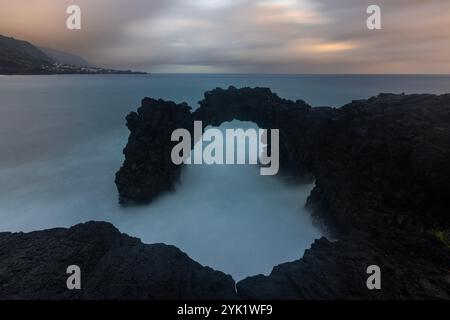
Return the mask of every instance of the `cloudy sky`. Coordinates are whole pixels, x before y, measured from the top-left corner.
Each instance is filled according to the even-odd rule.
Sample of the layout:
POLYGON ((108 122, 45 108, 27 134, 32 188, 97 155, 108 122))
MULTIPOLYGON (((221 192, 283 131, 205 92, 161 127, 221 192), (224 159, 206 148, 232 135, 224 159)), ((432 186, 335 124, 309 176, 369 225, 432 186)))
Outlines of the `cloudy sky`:
POLYGON ((128 68, 153 72, 221 72, 244 73, 450 73, 450 0, 0 0, 0 34, 28 40, 39 45, 80 54, 93 64, 117 68, 128 68), (66 29, 66 8, 72 4, 80 5, 82 12, 82 29, 75 31, 66 29), (382 30, 368 30, 366 26, 366 10, 369 4, 378 4, 382 10, 382 30))

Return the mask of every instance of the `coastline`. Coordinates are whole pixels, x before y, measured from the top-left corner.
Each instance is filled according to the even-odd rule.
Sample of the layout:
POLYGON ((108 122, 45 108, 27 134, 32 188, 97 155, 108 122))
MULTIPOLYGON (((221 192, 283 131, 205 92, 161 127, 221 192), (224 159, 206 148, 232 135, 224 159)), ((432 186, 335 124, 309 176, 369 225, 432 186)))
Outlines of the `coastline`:
POLYGON ((281 155, 285 161, 282 168, 284 173, 298 180, 313 175, 317 183, 307 202, 317 223, 324 227, 325 233, 338 240, 330 242, 325 237, 315 241, 299 260, 275 266, 270 276, 256 275, 235 283, 231 277, 198 264, 184 254, 182 258, 173 258, 174 246, 145 245, 122 234, 110 224, 89 222, 66 229, 61 228, 28 233, 0 233, 0 255, 7 258, 0 261, 7 289, 0 299, 145 299, 151 296, 165 299, 450 299, 447 265, 450 265, 449 222, 447 214, 450 166, 447 161, 450 150, 449 119, 450 94, 426 95, 383 94, 364 100, 356 100, 339 108, 313 107, 300 100, 292 101, 281 98, 267 88, 230 88, 207 91, 198 109, 192 112, 187 104, 178 105, 174 102, 145 98, 137 112, 130 113, 127 118, 130 135, 125 152, 125 161, 116 179, 123 204, 148 203, 173 188, 183 168, 170 166, 165 155, 171 149, 163 143, 171 128, 190 126, 193 119, 200 119, 215 127, 224 121, 235 118, 255 122, 261 127, 279 127, 286 135, 281 155), (82 292, 61 291, 64 284, 66 265, 76 263, 87 270, 87 285, 82 292), (369 291, 366 286, 366 267, 375 263, 385 270, 383 291, 369 291), (196 285, 191 285, 184 276, 196 272, 196 285), (201 288, 219 287, 220 296, 201 288), (161 165, 168 165, 167 170, 150 170, 161 165), (42 283, 50 283, 45 292, 40 289, 42 283), (151 279, 144 276, 149 270, 154 275, 151 279), (142 150, 153 150, 151 157, 142 150), (140 290, 133 290, 138 280, 140 290), (25 274, 23 279, 12 274, 25 274), (88 250, 80 257, 79 250, 88 250), (143 165, 133 165, 136 160, 143 165), (159 254, 152 253, 157 248, 159 254))

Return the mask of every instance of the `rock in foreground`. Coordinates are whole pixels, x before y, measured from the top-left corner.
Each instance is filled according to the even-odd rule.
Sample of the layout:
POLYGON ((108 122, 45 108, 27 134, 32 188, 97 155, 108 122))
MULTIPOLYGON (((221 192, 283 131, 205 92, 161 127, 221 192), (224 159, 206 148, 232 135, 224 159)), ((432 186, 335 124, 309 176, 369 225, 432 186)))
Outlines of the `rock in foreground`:
POLYGON ((175 247, 161 244, 146 245, 139 240, 121 233, 109 223, 99 222, 92 222, 65 229, 54 229, 29 233, 0 233, 0 299, 159 299, 236 299, 235 283, 230 276, 200 265, 175 247), (77 265, 81 268, 82 290, 67 290, 66 281, 69 276, 66 272, 68 265, 77 265))
POLYGON ((324 238, 317 240, 301 259, 293 262, 282 264, 274 268, 270 276, 261 276, 250 277, 238 283, 237 288, 241 298, 248 299, 362 299, 368 300, 377 299, 450 299, 450 274, 448 269, 450 265, 450 250, 433 235, 422 234, 392 233, 373 229, 369 234, 359 232, 355 232, 335 242, 331 242, 324 238), (373 264, 381 268, 381 290, 369 290, 366 282, 369 276, 366 269, 373 264))
POLYGON ((431 299, 450 299, 450 250, 433 235, 421 234, 415 235, 402 233, 394 234, 381 231, 367 233, 354 233, 336 242, 330 242, 324 238, 317 240, 301 259, 275 267, 271 275, 250 277, 235 284, 230 276, 199 264, 175 247, 161 244, 145 245, 137 239, 121 233, 109 223, 99 222, 90 222, 67 229, 54 229, 29 233, 0 233, 0 299, 175 299, 199 300, 212 299, 431 299), (78 265, 81 269, 81 290, 68 290, 66 285, 67 275, 66 270, 69 265, 78 265), (381 290, 368 290, 366 283, 368 266, 375 264, 381 267, 381 290))

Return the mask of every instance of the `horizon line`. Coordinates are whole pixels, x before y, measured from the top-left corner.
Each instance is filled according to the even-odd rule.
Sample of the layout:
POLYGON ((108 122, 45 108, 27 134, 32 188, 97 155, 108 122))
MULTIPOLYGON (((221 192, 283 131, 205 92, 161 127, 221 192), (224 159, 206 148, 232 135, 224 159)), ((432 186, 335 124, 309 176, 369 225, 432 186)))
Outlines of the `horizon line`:
POLYGON ((146 74, 33 74, 0 74, 0 76, 41 76, 64 75, 90 76, 94 75, 117 76, 139 76, 162 75, 211 75, 234 76, 450 76, 450 73, 230 73, 194 72, 161 72, 139 71, 140 72, 146 72, 146 74))

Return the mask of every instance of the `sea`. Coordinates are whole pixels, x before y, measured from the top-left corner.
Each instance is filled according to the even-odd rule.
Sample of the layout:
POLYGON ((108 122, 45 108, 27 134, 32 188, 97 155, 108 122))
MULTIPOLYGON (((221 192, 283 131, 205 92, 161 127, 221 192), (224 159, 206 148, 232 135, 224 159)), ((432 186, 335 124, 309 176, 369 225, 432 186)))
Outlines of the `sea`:
MULTIPOLYGON (((143 97, 161 98, 178 102, 187 102, 194 110, 206 91, 219 87, 267 87, 284 99, 301 99, 313 106, 328 106, 339 107, 356 99, 365 99, 380 93, 450 93, 450 76, 430 75, 244 75, 222 74, 151 74, 147 75, 62 75, 40 76, 0 76, 0 232, 26 232, 58 227, 69 227, 75 224, 93 220, 111 222, 122 232, 141 239, 145 243, 163 243, 176 246, 198 262, 231 275, 236 280, 259 274, 268 275, 275 265, 299 259, 315 240, 322 237, 322 233, 313 223, 309 213, 304 207, 307 198, 314 185, 291 185, 276 176, 261 176, 256 165, 191 165, 186 167, 174 192, 166 193, 150 204, 138 207, 124 208, 119 205, 114 178, 124 159, 122 151, 127 142, 129 132, 125 125, 125 116, 140 106, 143 97)), ((222 128, 251 128, 256 124, 235 121, 224 124, 222 128)))

